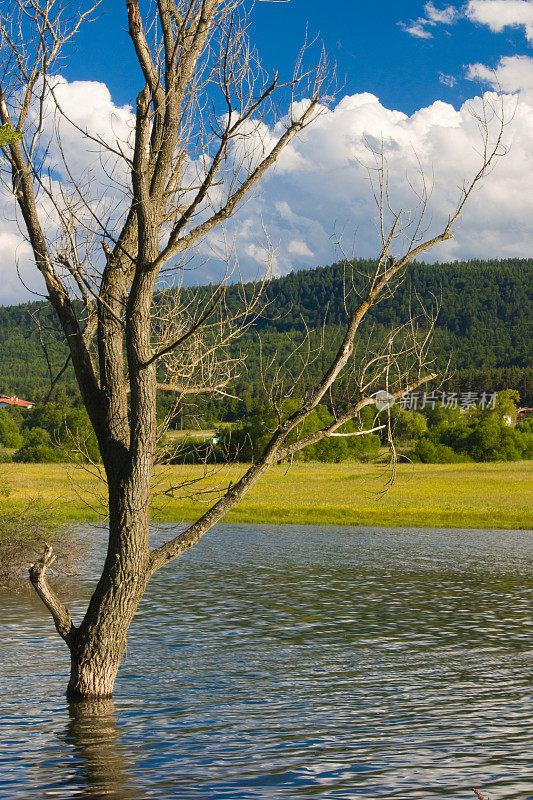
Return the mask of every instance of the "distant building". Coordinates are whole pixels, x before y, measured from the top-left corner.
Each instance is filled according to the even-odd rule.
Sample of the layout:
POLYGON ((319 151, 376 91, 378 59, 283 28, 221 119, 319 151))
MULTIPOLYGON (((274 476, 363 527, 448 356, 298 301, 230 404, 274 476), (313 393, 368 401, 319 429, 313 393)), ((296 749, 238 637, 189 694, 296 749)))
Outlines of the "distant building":
POLYGON ((28 401, 22 400, 15 396, 0 395, 0 408, 4 408, 10 406, 16 406, 24 408, 31 409, 34 404, 32 401, 28 401))
POLYGON ((514 426, 530 416, 533 412, 533 408, 520 407, 522 408, 518 408, 516 414, 508 414, 503 417, 504 423, 510 426, 514 426))

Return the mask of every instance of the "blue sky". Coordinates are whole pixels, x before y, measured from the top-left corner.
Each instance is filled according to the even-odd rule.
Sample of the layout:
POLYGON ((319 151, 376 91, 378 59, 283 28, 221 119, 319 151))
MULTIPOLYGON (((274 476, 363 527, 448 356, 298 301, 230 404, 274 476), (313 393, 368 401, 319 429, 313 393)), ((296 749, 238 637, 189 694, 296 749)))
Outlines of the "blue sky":
MULTIPOLYGON (((454 8, 459 14, 454 24, 421 25, 432 38, 422 38, 408 33, 405 28, 425 16, 426 3, 419 0, 369 2, 358 0, 334 0, 328 4, 314 0, 290 0, 290 2, 258 2, 254 9, 252 35, 267 69, 289 75, 306 33, 322 41, 331 60, 337 64, 339 89, 343 95, 369 91, 378 96, 385 106, 410 114, 438 99, 458 105, 472 95, 472 84, 463 77, 468 64, 480 62, 494 69, 502 56, 512 56, 529 50, 523 27, 508 27, 496 34, 486 25, 476 24, 460 13, 464 3, 435 3, 437 10, 454 8), (442 76, 450 76, 458 82, 452 87, 442 82, 442 76)), ((140 76, 127 31, 125 2, 104 0, 93 22, 82 27, 69 65, 61 71, 68 78, 78 80, 105 81, 117 105, 133 103, 139 87, 140 76)))
MULTIPOLYGON (((265 273, 265 229, 275 250, 271 265, 273 274, 331 263, 340 255, 335 239, 342 233, 344 246, 355 256, 372 257, 379 249, 378 221, 367 170, 369 155, 364 140, 383 141, 395 210, 411 208, 416 202, 412 189, 421 167, 432 190, 427 234, 439 233, 457 202, 462 186, 479 168, 480 135, 473 110, 479 112, 482 90, 502 89, 508 124, 505 130, 506 158, 500 159, 468 203, 452 240, 432 251, 427 260, 533 257, 533 0, 466 0, 465 4, 423 0, 367 2, 336 0, 328 5, 315 0, 282 2, 256 2, 251 33, 267 69, 288 77, 305 36, 319 36, 332 60, 337 62, 338 92, 326 111, 290 145, 250 199, 223 230, 208 236, 200 253, 205 269, 188 280, 210 281, 218 278, 227 241, 233 242, 244 279, 265 273)), ((128 36, 124 0, 104 0, 94 21, 85 25, 57 70, 62 106, 81 129, 89 129, 107 141, 127 141, 133 122, 131 110, 143 81, 128 36)), ((13 198, 0 188, 0 243, 5 257, 0 268, 0 303, 16 302, 28 296, 10 264, 16 258, 25 281, 38 289, 29 249, 22 241, 13 217, 13 198)), ((98 176, 99 156, 78 130, 62 127, 62 141, 74 173, 98 176)), ((271 141, 281 132, 269 122, 264 141, 271 141)), ((101 174, 104 196, 110 182, 101 174)))

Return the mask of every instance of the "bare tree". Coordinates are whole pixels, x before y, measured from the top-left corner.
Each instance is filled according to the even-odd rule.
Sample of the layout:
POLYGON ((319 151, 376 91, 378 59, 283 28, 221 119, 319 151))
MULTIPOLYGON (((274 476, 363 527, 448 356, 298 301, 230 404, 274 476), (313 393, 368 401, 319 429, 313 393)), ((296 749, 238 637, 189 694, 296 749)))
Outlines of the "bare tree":
POLYGON ((425 369, 425 350, 414 344, 396 346, 391 335, 384 355, 374 355, 354 369, 353 356, 358 331, 367 311, 402 279, 410 260, 447 239, 471 192, 500 152, 502 121, 495 141, 490 140, 488 118, 480 119, 485 147, 479 171, 463 189, 457 206, 436 236, 423 238, 428 192, 422 183, 417 210, 405 213, 390 208, 384 162, 376 164, 376 195, 383 224, 381 252, 363 294, 347 301, 347 323, 338 351, 316 385, 308 387, 298 410, 285 417, 279 404, 279 423, 262 455, 194 524, 155 550, 149 544, 150 485, 156 456, 156 394, 158 382, 182 394, 206 390, 223 393, 235 369, 230 358, 215 354, 249 322, 257 298, 243 297, 244 311, 227 320, 222 284, 210 294, 180 295, 173 287, 160 297, 163 284, 172 287, 200 243, 238 208, 288 144, 324 110, 324 61, 307 71, 299 58, 292 80, 285 84, 264 74, 247 38, 248 15, 245 0, 156 0, 142 16, 138 0, 126 0, 130 36, 144 78, 129 139, 109 142, 87 130, 77 129, 99 153, 106 186, 95 192, 93 174, 75 175, 61 137, 66 125, 77 128, 62 106, 59 79, 54 74, 61 51, 98 3, 71 19, 60 0, 10 0, 0 22, 4 68, 0 88, 0 121, 24 136, 4 145, 10 169, 10 181, 36 265, 67 341, 81 395, 97 437, 108 487, 109 543, 103 570, 82 622, 77 626, 45 577, 54 556, 49 548, 31 570, 31 580, 71 653, 70 699, 111 696, 132 618, 154 572, 189 549, 237 503, 272 464, 325 437, 340 434, 342 425, 376 400, 370 394, 381 388, 396 396, 426 382, 433 374, 425 369), (293 434, 348 370, 353 368, 357 398, 324 430, 293 442, 293 434), (289 103, 282 133, 274 140, 270 132, 278 91, 289 103), (409 357, 418 368, 411 380, 404 365, 409 357))

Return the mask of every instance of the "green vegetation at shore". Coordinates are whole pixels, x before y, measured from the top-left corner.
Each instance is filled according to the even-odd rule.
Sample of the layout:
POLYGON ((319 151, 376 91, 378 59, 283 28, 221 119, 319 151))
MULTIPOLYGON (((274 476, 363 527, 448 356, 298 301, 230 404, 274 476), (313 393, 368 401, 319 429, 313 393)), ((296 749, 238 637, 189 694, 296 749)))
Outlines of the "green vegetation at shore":
MULTIPOLYGON (((358 526, 532 529, 531 494, 533 487, 533 461, 509 463, 436 465, 422 464, 400 464, 394 487, 384 492, 387 476, 383 466, 350 462, 339 464, 297 463, 287 472, 287 465, 276 465, 224 521, 230 523, 279 523, 358 526)), ((0 464, 2 485, 9 487, 9 496, 0 497, 0 510, 8 508, 22 512, 31 497, 39 497, 43 503, 53 503, 56 516, 62 523, 104 520, 105 485, 84 470, 57 464, 0 464)), ((246 466, 238 465, 211 470, 211 474, 202 479, 203 467, 194 465, 177 465, 160 469, 156 477, 156 489, 160 494, 154 498, 153 522, 181 522, 197 518, 218 496, 216 492, 203 493, 215 484, 219 492, 242 474, 246 466), (182 494, 196 492, 196 498, 167 496, 161 492, 188 481, 190 485, 182 494)))
MULTIPOLYGON (((466 402, 454 395, 453 404, 446 393, 407 393, 391 410, 391 427, 396 445, 408 461, 434 464, 528 460, 533 458, 533 416, 525 417, 529 410, 519 412, 519 394, 512 389, 491 395, 466 393, 466 402)), ((97 443, 86 410, 48 401, 23 412, 15 406, 0 410, 0 463, 95 463, 100 461, 97 443)), ((278 422, 277 413, 269 403, 250 412, 243 423, 220 423, 216 430, 169 430, 160 444, 159 462, 169 464, 217 464, 254 461, 260 458, 278 422)), ((294 454, 294 461, 344 462, 349 461, 375 462, 388 442, 387 415, 382 412, 377 426, 374 408, 367 407, 342 426, 341 436, 327 437, 294 454), (379 434, 354 435, 361 430, 375 430, 379 434)), ((327 405, 319 404, 287 439, 288 445, 329 427, 336 419, 327 405)), ((285 418, 301 407, 302 399, 288 397, 278 410, 285 418)))

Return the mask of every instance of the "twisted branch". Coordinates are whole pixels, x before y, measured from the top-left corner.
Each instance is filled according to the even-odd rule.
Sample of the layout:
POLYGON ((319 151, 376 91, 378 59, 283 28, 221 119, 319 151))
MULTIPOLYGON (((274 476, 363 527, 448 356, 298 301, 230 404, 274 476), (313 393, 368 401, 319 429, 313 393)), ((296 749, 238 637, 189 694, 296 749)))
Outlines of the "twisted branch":
POLYGON ((29 571, 30 580, 36 592, 49 611, 54 621, 56 629, 59 634, 64 640, 70 649, 72 649, 77 630, 73 624, 70 613, 50 586, 46 579, 46 574, 49 567, 55 562, 56 558, 53 549, 50 545, 46 545, 44 552, 40 559, 32 565, 29 571))

